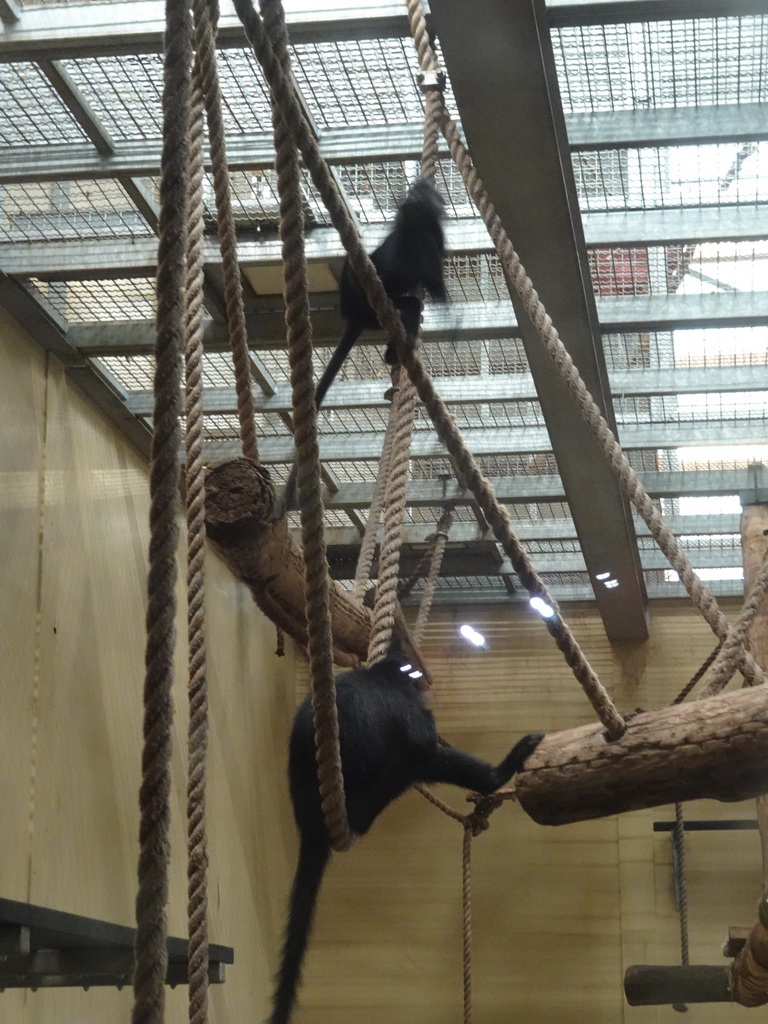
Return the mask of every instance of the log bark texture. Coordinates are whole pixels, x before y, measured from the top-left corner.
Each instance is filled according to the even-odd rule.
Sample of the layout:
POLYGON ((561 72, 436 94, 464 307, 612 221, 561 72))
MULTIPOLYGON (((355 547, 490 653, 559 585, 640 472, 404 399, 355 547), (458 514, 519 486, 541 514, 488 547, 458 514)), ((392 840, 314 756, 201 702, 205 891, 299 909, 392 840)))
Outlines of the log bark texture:
MULTIPOLYGON (((241 457, 210 465, 206 478, 206 527, 209 540, 237 578, 248 586, 258 606, 272 621, 303 646, 307 646, 304 570, 302 555, 291 539, 285 518, 279 514, 273 486, 266 469, 250 459, 241 457)), ((366 659, 372 620, 370 609, 355 601, 331 580, 331 609, 335 664, 350 666, 366 659)), ((403 620, 396 621, 395 633, 406 655, 424 674, 424 685, 429 684, 429 676, 419 652, 408 633, 403 620)))
POLYGON ((630 719, 626 733, 619 740, 608 742, 602 725, 594 724, 547 735, 526 762, 524 770, 516 777, 516 789, 520 805, 539 824, 556 825, 691 799, 708 798, 730 801, 753 797, 768 790, 768 688, 760 687, 639 714, 630 719))
POLYGON ((624 981, 625 993, 628 1003, 633 1006, 714 1002, 731 1002, 731 997, 728 984, 728 972, 725 966, 691 965, 684 966, 634 965, 626 969, 624 981))

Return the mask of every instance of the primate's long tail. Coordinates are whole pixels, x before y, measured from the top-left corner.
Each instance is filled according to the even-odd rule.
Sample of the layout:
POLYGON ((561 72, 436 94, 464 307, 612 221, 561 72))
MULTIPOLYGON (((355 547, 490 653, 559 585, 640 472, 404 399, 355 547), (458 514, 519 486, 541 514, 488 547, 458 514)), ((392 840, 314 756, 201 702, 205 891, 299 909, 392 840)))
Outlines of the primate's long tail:
POLYGON ((330 847, 324 834, 308 840, 302 837, 298 862, 290 899, 290 906, 281 958, 273 999, 273 1010, 269 1024, 288 1024, 294 1005, 322 878, 330 857, 330 847))

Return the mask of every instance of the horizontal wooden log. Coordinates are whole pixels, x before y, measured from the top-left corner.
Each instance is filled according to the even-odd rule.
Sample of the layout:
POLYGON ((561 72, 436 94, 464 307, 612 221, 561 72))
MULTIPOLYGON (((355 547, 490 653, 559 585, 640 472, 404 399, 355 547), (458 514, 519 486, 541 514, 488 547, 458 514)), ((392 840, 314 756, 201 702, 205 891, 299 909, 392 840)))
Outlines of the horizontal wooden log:
POLYGON ((624 979, 625 996, 631 1006, 720 1002, 731 1002, 728 978, 728 968, 724 966, 692 965, 686 966, 634 965, 627 968, 624 979))
MULTIPOLYGON (((271 620, 305 648, 308 642, 306 620, 303 556, 290 537, 285 518, 280 515, 268 471, 252 460, 242 457, 211 464, 206 473, 206 529, 209 540, 237 578, 248 586, 257 604, 271 620)), ((371 609, 356 601, 337 584, 331 582, 331 611, 335 663, 349 665, 366 659, 372 621, 371 609)), ((419 651, 409 635, 402 617, 398 615, 394 631, 408 659, 424 673, 424 686, 430 683, 429 675, 419 651)))
POLYGON ((547 735, 528 759, 522 772, 515 779, 520 806, 539 824, 554 825, 597 818, 626 811, 701 798, 711 798, 724 801, 741 800, 768 791, 768 687, 757 687, 636 715, 630 719, 626 733, 619 740, 609 741, 601 724, 589 725, 547 735))

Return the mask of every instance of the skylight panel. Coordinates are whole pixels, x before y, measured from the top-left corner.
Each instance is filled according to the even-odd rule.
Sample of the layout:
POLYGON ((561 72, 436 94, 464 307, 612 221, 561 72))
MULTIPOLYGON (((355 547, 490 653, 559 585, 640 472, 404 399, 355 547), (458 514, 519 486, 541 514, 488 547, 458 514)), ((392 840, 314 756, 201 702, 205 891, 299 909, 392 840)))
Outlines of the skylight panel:
POLYGON ((565 113, 679 107, 766 101, 768 95, 768 18, 757 16, 686 19, 640 23, 564 27, 553 31, 553 47, 565 113))
POLYGON ((131 278, 100 280, 42 281, 34 278, 29 280, 34 289, 69 323, 154 319, 156 303, 155 278, 131 278))
POLYGON ((53 145, 57 143, 86 142, 87 137, 62 100, 39 68, 33 63, 0 63, 0 147, 53 145))

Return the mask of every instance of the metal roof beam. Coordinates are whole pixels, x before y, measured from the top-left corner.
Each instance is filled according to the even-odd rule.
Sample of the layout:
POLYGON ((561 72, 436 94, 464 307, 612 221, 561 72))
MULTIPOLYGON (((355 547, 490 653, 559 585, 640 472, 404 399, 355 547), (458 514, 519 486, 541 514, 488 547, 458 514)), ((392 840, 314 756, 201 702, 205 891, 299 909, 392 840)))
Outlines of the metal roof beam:
POLYGON ((634 110, 568 114, 565 118, 569 144, 572 150, 612 150, 624 148, 674 146, 741 141, 745 139, 768 139, 768 103, 745 103, 692 107, 638 109, 634 110))
MULTIPOLYGON (((768 238, 768 204, 745 205, 733 206, 635 211, 594 212, 582 215, 588 247, 623 247, 709 241, 738 241, 768 238)), ((16 243, 10 252, 2 254, 5 272, 18 276, 56 277, 109 276, 130 273, 153 273, 156 266, 156 242, 152 239, 132 239, 129 245, 117 246, 114 237, 96 240, 16 243)), ((446 245, 449 253, 475 254, 491 252, 491 246, 485 226, 476 217, 446 221, 446 245)), ((334 228, 316 227, 307 231, 306 244, 308 261, 337 263, 343 260, 345 251, 334 228)), ((281 263, 280 241, 265 238, 251 239, 244 233, 238 241, 238 255, 244 268, 281 263)), ((361 232, 364 243, 370 251, 381 243, 389 228, 385 223, 362 226, 361 232)), ((205 244, 205 260, 213 265, 221 262, 216 239, 208 238, 205 244)), ((51 214, 40 214, 42 233, 51 214)))
MULTIPOLYGON (((638 476, 652 498, 675 499, 682 497, 723 497, 751 493, 758 495, 768 484, 768 470, 734 470, 667 471, 639 472, 638 476)), ((559 477, 552 475, 493 478, 492 482, 498 499, 503 504, 511 505, 523 503, 565 503, 565 492, 559 477)), ((442 481, 418 481, 409 483, 407 489, 407 505, 415 507, 440 509, 446 500, 458 505, 468 506, 473 499, 471 492, 461 488, 455 481, 449 481, 444 495, 442 481)), ((324 492, 323 499, 326 508, 342 511, 370 507, 373 495, 374 483, 343 483, 335 493, 324 492)), ((564 521, 556 518, 553 522, 564 521)))
MULTIPOLYGON (((476 0, 472 4, 432 0, 433 21, 450 75, 459 115, 474 162, 488 193, 554 323, 560 326, 570 353, 610 426, 614 424, 611 396, 602 353, 597 315, 586 265, 586 253, 572 174, 544 4, 527 0, 476 0), (515 97, 515 103, 499 102, 504 97, 515 97)), ((646 597, 629 507, 611 470, 594 445, 591 434, 517 298, 513 295, 523 340, 552 445, 579 536, 582 552, 592 575, 611 565, 621 581, 621 598, 608 600, 603 587, 595 589, 595 600, 610 639, 647 638, 646 597)), ((477 455, 480 451, 468 437, 469 446, 477 455)), ((507 429, 496 431, 507 438, 507 429)))
MULTIPOLYGON (((500 562, 495 556, 495 546, 487 543, 483 551, 483 544, 476 544, 469 550, 448 543, 440 573, 442 577, 511 576, 517 580, 514 567, 509 559, 503 558, 500 562)), ((691 549, 685 552, 695 570, 741 568, 741 547, 738 543, 733 548, 691 549)), ((587 573, 584 557, 578 552, 531 553, 531 560, 540 574, 570 573, 587 573)), ((338 580, 354 578, 358 551, 346 549, 342 552, 329 546, 328 553, 331 575, 338 580)), ((671 570, 670 564, 662 552, 651 550, 640 552, 643 572, 671 570)), ((415 570, 423 553, 423 549, 406 548, 401 553, 401 571, 405 577, 415 570)))
MULTIPOLYGON (((765 421, 762 417, 753 419, 709 420, 687 420, 683 422, 657 422, 649 424, 626 424, 621 427, 620 436, 625 451, 642 450, 673 449, 681 447, 751 445, 765 443, 765 421)), ((476 456, 541 453, 553 451, 548 430, 544 427, 521 426, 487 429, 466 429, 462 431, 465 442, 476 456)), ((341 462, 380 458, 382 437, 379 432, 366 431, 347 434, 321 434, 321 456, 325 462, 341 462)), ((265 437, 260 443, 261 461, 266 464, 288 463, 294 459, 293 438, 265 437)), ((410 453, 411 459, 446 458, 446 451, 432 429, 415 431, 410 453)), ((240 450, 239 442, 213 440, 206 445, 206 460, 237 457, 240 450)), ((579 463, 581 467, 593 460, 605 460, 593 437, 586 441, 579 463)))
MULTIPOLYGON (((27 8, 17 23, 6 25, 0 36, 0 62, 45 59, 55 59, 162 52, 165 27, 165 10, 162 0, 125 0, 115 3, 93 3, 80 6, 27 8)), ((293 43, 304 43, 406 36, 410 34, 405 7, 395 0, 307 0, 288 0, 285 4, 289 34, 293 43)), ((217 43, 220 48, 244 48, 248 46, 241 22, 232 10, 223 10, 220 17, 217 43)))
MULTIPOLYGON (((112 277, 129 274, 151 276, 156 272, 157 244, 154 239, 132 239, 121 247, 112 239, 41 243, 37 242, 17 243, 9 251, 0 253, 6 273, 21 277, 50 277, 58 279, 99 276, 112 277)), ((446 222, 446 245, 450 252, 478 253, 489 252, 490 246, 487 231, 479 218, 467 218, 446 222)), ((346 254, 335 228, 315 227, 306 232, 306 255, 308 260, 318 262, 341 262, 346 254)), ((260 238, 251 240, 244 236, 238 238, 238 254, 241 267, 282 264, 282 255, 280 239, 260 238)), ((379 246, 390 228, 388 224, 372 224, 361 227, 362 240, 369 251, 379 246)), ((204 247, 205 263, 219 265, 221 258, 217 240, 209 236, 204 247)))
MULTIPOLYGON (((528 593, 524 589, 509 596, 500 579, 498 587, 487 586, 475 587, 462 586, 448 587, 438 585, 433 604, 441 606, 479 606, 498 603, 502 600, 528 605, 528 593)), ((561 606, 574 602, 594 602, 594 595, 590 586, 574 584, 563 584, 547 581, 551 593, 561 606)), ((649 581, 646 585, 649 600, 683 600, 690 604, 682 583, 649 581)), ((708 589, 718 598, 743 598, 743 580, 713 580, 707 582, 708 589)), ((402 602, 407 605, 417 605, 422 593, 417 590, 402 602)), ((620 590, 611 591, 618 601, 620 590)), ((564 608, 564 618, 569 618, 569 610, 564 608)))
MULTIPOLYGON (((611 372, 610 377, 613 390, 623 397, 643 397, 768 391, 768 366, 750 366, 648 370, 639 369, 611 372)), ((446 404, 466 406, 523 401, 538 401, 531 374, 499 374, 491 376, 441 377, 434 383, 438 392, 446 404)), ((336 381, 322 404, 325 411, 389 407, 385 394, 390 387, 389 378, 374 380, 336 381)), ((292 392, 288 385, 279 385, 267 394, 254 393, 256 411, 280 414, 293 411, 292 392)), ((208 387, 205 393, 205 410, 207 414, 231 414, 237 411, 236 389, 225 387, 208 387)), ((127 406, 135 415, 148 416, 152 413, 154 399, 151 390, 127 392, 127 406)))
MULTIPOLYGON (((768 138, 768 103, 568 114, 565 119, 570 148, 575 151, 711 143, 768 138)), ((114 152, 110 155, 95 154, 92 147, 79 143, 45 146, 13 147, 0 155, 0 184, 30 181, 92 179, 126 174, 135 177, 157 176, 160 171, 161 144, 158 139, 114 141, 114 152)), ((342 127, 319 131, 318 142, 321 154, 330 162, 339 165, 420 159, 424 128, 419 124, 342 127)), ((230 170, 260 170, 274 167, 274 141, 271 133, 232 134, 227 141, 230 170)))
MULTIPOLYGON (((739 534, 740 518, 738 514, 694 516, 671 515, 664 518, 670 530, 679 538, 687 536, 713 536, 739 534)), ((514 521, 513 527, 518 537, 526 543, 537 541, 576 541, 576 533, 573 521, 569 516, 561 519, 520 521, 514 521)), ((448 542, 455 547, 489 539, 490 533, 479 528, 476 523, 458 522, 450 527, 448 542)), ((329 549, 359 548, 360 536, 354 527, 326 527, 325 538, 329 549)), ((434 535, 435 523, 404 526, 402 546, 425 547, 434 535)), ((641 522, 637 523, 638 536, 650 537, 649 529, 641 522)), ((300 529, 294 529, 290 531, 299 544, 301 533, 300 529)), ((376 534, 380 543, 383 530, 381 526, 376 534)))
MULTIPOLYGON (((638 331, 665 331, 688 328, 763 326, 768 324, 768 292, 695 295, 648 296, 598 299, 596 304, 604 333, 626 333, 638 331)), ((510 301, 460 303, 444 306, 427 304, 424 312, 422 336, 424 342, 502 338, 520 336, 510 301)), ((69 328, 73 346, 86 355, 137 355, 152 352, 155 339, 154 321, 106 321, 93 323, 73 323, 69 328)), ((255 350, 283 348, 285 344, 285 324, 283 310, 275 309, 247 313, 246 322, 250 347, 255 350)), ((337 301, 336 293, 312 296, 316 304, 324 306, 311 311, 315 345, 336 345, 344 326, 338 310, 329 307, 337 301)), ((206 351, 226 351, 230 347, 225 328, 209 319, 203 328, 206 351)), ((382 346, 386 340, 378 331, 364 334, 360 343, 382 346)))
MULTIPOLYGON (((14 0, 3 0, 8 20, 0 36, 0 61, 73 58, 162 51, 165 20, 163 0, 124 0, 114 3, 94 3, 77 6, 26 8, 21 16, 14 0)), ((291 0, 285 3, 288 28, 293 43, 304 43, 409 36, 409 26, 403 5, 395 0, 291 0)), ((729 0, 726 12, 722 0, 687 0, 682 6, 678 0, 622 0, 576 3, 565 0, 550 0, 545 17, 553 28, 725 16, 763 15, 764 0, 729 0)), ((242 25, 234 13, 225 9, 219 20, 218 45, 224 48, 242 48, 246 44, 242 25)))
POLYGON ((764 0, 728 0, 726 5, 723 0, 686 0, 682 4, 677 0, 593 0, 589 2, 574 2, 570 0, 548 0, 547 9, 549 24, 555 28, 610 24, 618 24, 687 19, 760 15, 765 13, 764 0))

